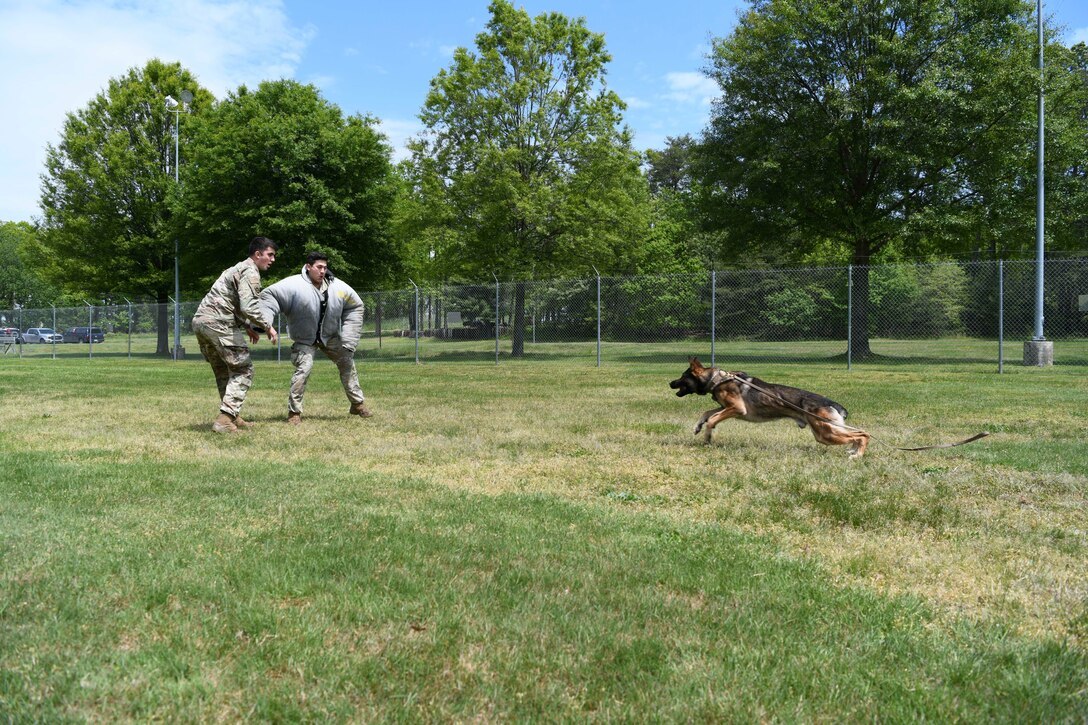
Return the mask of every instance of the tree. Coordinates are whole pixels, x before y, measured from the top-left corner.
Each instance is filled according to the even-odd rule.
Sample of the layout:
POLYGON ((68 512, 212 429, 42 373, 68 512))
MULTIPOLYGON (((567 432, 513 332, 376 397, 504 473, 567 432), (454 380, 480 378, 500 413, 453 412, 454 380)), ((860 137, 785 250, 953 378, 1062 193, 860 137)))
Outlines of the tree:
POLYGON ((36 238, 35 229, 27 222, 2 222, 0 226, 0 308, 20 306, 27 307, 37 304, 47 304, 56 298, 56 290, 40 278, 40 272, 37 258, 31 255, 31 250, 36 238), (33 261, 28 264, 28 259, 33 261))
POLYGON ((1049 45, 1046 61, 1049 77, 1047 93, 1046 148, 1047 227, 1048 241, 1054 248, 1083 254, 1088 251, 1088 45, 1082 42, 1070 48, 1054 45, 1049 45))
MULTIPOLYGON (((972 193, 954 207, 929 215, 926 233, 951 251, 969 249, 980 257, 984 254, 993 259, 1016 257, 1035 259, 1037 212, 1037 114, 1033 89, 1030 107, 1017 124, 1007 123, 993 130, 994 140, 970 150, 966 166, 972 193)), ((1073 253, 1088 251, 1088 218, 1085 211, 1088 191, 1088 50, 1083 42, 1069 49, 1055 42, 1046 45, 1045 198, 1046 243, 1048 252, 1073 253)))
POLYGON ((453 231, 436 252, 453 260, 445 265, 473 275, 516 276, 512 355, 523 354, 525 278, 611 267, 631 241, 643 238, 647 228, 647 193, 627 130, 620 127, 623 101, 604 84, 609 59, 603 36, 587 30, 584 19, 571 20, 558 13, 542 14, 533 19, 504 0, 495 0, 489 7, 491 17, 485 30, 476 37, 477 53, 459 47, 451 66, 435 77, 420 116, 427 129, 412 147, 420 176, 415 190, 423 197, 431 224, 453 231))
POLYGON ((651 194, 656 195, 667 193, 687 193, 692 187, 692 164, 697 144, 690 134, 685 134, 678 137, 667 137, 665 149, 661 150, 650 149, 646 151, 646 172, 651 194))
POLYGON ((663 150, 647 149, 644 168, 652 200, 652 214, 651 229, 647 242, 632 255, 636 262, 636 270, 639 274, 669 272, 694 272, 712 269, 717 266, 721 232, 701 230, 698 187, 701 181, 694 176, 698 144, 689 134, 676 137, 668 137, 663 150))
MULTIPOLYGON (((45 276, 68 291, 98 297, 111 294, 151 298, 165 304, 173 291, 174 241, 167 225, 170 215, 167 199, 174 186, 174 155, 173 116, 164 105, 168 95, 178 98, 184 89, 195 94, 190 108, 194 114, 211 105, 212 95, 198 86, 194 77, 178 64, 153 59, 142 69, 130 69, 126 75, 110 80, 106 89, 81 110, 67 115, 60 144, 48 147, 41 199, 44 219, 35 254, 42 260, 45 276)), ((167 308, 164 304, 159 307, 157 352, 169 354, 167 308)), ((181 148, 186 149, 191 131, 184 121, 180 129, 181 148)))
POLYGON ((260 233, 282 244, 275 272, 281 277, 299 272, 307 251, 317 249, 328 253, 331 267, 360 290, 392 277, 398 264, 388 229, 397 187, 390 160, 392 151, 370 117, 354 115, 345 118, 337 106, 326 101, 315 87, 288 80, 262 82, 254 92, 242 86, 193 123, 192 161, 174 205, 186 265, 208 281, 221 272, 225 260, 243 258, 249 238, 260 233))
POLYGON ((978 192, 972 173, 984 167, 979 161, 1022 169, 1016 147, 1006 148, 1009 138, 1022 136, 1034 102, 1037 74, 1033 68, 1031 6, 1019 0, 924 0, 912 4, 888 0, 756 0, 728 38, 715 40, 709 72, 722 89, 699 152, 704 210, 717 228, 728 229, 730 251, 749 260, 770 254, 795 258, 829 246, 857 266, 854 282, 854 357, 870 356, 868 317, 868 267, 874 256, 893 247, 921 252, 933 249, 935 230, 978 192))

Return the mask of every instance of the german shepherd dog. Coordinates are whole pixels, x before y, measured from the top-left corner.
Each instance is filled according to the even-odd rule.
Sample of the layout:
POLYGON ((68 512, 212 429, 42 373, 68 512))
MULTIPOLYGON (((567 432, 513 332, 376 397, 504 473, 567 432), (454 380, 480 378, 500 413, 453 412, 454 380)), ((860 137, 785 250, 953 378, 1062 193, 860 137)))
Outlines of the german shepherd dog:
POLYGON ((713 428, 719 423, 730 418, 738 418, 750 422, 762 422, 784 418, 793 419, 800 428, 810 426, 816 440, 826 445, 849 445, 850 458, 859 458, 864 455, 870 439, 869 434, 851 427, 843 427, 848 413, 843 406, 816 393, 783 385, 769 383, 743 372, 727 372, 711 367, 704 367, 696 357, 691 357, 688 368, 681 377, 669 383, 679 398, 690 394, 709 395, 721 406, 703 413, 693 431, 696 435, 703 430, 705 443, 711 442, 713 428))

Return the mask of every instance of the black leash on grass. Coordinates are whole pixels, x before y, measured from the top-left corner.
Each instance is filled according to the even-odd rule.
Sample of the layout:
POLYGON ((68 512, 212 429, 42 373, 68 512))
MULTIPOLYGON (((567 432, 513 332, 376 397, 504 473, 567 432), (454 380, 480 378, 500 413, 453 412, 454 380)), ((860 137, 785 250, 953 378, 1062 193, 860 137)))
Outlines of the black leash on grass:
POLYGON ((950 448, 964 445, 989 436, 989 432, 984 431, 957 442, 915 447, 901 447, 892 445, 859 428, 851 426, 843 422, 836 421, 803 409, 775 393, 755 384, 749 379, 743 379, 733 373, 717 370, 714 377, 719 379, 716 383, 713 377, 711 390, 726 382, 735 380, 756 390, 805 415, 845 429, 868 434, 871 440, 885 446, 902 451, 919 451, 950 448))

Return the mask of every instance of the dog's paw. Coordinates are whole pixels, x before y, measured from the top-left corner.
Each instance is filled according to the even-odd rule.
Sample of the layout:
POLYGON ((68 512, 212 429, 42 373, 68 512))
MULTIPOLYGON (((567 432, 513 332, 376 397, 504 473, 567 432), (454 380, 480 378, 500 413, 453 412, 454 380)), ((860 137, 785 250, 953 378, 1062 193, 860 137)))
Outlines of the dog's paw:
POLYGON ((693 435, 698 435, 701 431, 703 428, 704 423, 699 422, 701 423, 696 424, 693 429, 693 435))

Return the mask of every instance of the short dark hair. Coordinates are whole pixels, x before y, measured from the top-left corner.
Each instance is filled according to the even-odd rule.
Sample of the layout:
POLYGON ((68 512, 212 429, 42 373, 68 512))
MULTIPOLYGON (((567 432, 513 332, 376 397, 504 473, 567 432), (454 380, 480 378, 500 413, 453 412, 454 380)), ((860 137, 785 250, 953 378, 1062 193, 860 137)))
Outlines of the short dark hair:
POLYGON ((266 237, 260 236, 256 236, 249 242, 249 254, 251 257, 254 253, 270 249, 277 252, 279 246, 272 240, 266 237))
POLYGON ((314 251, 307 254, 306 261, 306 265, 311 265, 318 261, 324 261, 327 263, 329 259, 328 255, 318 251, 314 251))

